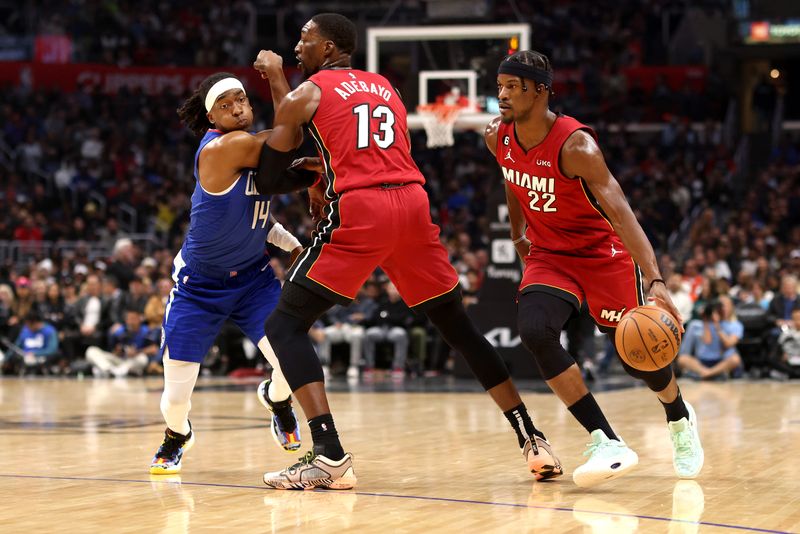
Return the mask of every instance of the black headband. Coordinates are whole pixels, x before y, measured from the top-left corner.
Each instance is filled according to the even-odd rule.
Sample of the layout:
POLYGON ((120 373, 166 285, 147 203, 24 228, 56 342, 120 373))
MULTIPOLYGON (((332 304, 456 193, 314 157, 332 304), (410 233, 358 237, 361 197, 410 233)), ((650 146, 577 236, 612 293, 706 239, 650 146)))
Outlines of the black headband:
POLYGON ((514 61, 502 61, 498 69, 498 74, 509 74, 533 80, 538 84, 543 84, 548 88, 552 87, 552 72, 532 66, 514 61))

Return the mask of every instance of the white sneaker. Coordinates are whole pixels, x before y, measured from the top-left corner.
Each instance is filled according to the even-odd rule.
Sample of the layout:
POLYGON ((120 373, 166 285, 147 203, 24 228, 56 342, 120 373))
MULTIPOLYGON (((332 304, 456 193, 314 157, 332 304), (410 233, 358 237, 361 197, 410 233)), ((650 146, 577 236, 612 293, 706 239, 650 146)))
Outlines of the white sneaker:
POLYGON ((322 455, 316 455, 310 450, 299 462, 279 472, 266 472, 263 477, 264 483, 272 489, 313 489, 317 487, 332 489, 353 489, 357 482, 353 467, 352 455, 347 453, 339 461, 334 461, 322 455))
POLYGON ((353 366, 349 366, 347 370, 347 378, 356 378, 356 380, 359 376, 359 371, 358 367, 353 366))
POLYGON ((690 403, 684 401, 689 414, 688 420, 684 417, 677 421, 667 422, 673 447, 673 465, 675 472, 680 478, 687 479, 695 478, 702 469, 704 462, 704 452, 699 437, 696 413, 690 403))
POLYGON ((638 463, 638 455, 627 446, 621 438, 616 440, 609 439, 600 428, 591 433, 592 442, 588 444, 583 456, 589 456, 589 461, 575 469, 572 480, 580 487, 591 487, 604 481, 619 477, 634 468, 638 463))

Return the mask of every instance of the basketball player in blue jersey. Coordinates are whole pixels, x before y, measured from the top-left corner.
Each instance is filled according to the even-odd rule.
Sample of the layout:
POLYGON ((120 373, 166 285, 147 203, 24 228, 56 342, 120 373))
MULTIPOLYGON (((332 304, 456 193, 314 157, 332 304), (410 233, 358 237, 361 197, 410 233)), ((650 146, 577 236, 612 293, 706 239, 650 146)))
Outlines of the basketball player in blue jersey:
MULTIPOLYGON (((259 192, 257 172, 262 148, 271 130, 251 134, 253 111, 241 82, 229 73, 217 73, 206 78, 178 111, 180 118, 195 134, 203 136, 195 156, 194 175, 197 182, 191 200, 190 226, 182 247, 174 261, 172 277, 174 282, 163 320, 162 350, 165 382, 160 407, 167 424, 164 440, 153 459, 150 468, 151 474, 172 474, 180 472, 182 455, 194 444, 195 436, 188 418, 190 399, 202 361, 225 320, 231 318, 264 354, 273 368, 272 379, 259 385, 258 398, 272 412, 271 431, 277 443, 290 453, 300 448, 299 428, 291 403, 291 391, 283 376, 277 359, 264 333, 264 321, 278 302, 281 286, 273 274, 265 248, 266 241, 292 253, 292 261, 303 250, 298 240, 270 217, 270 196, 259 192)), ((290 89, 284 78, 272 95, 280 101, 290 89)))

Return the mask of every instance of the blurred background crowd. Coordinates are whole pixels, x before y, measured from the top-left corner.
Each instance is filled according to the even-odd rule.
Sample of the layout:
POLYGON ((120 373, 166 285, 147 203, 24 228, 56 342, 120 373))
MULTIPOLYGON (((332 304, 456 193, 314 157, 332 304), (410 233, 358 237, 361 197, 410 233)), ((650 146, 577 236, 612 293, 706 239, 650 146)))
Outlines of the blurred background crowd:
MULTIPOLYGON (((800 367, 800 138, 784 121, 791 108, 782 104, 788 86, 759 70, 746 90, 725 82, 726 66, 710 41, 677 40, 690 11, 683 2, 633 0, 618 2, 601 0, 579 10, 571 2, 488 2, 484 17, 495 22, 530 22, 536 29, 533 46, 549 54, 557 72, 565 70, 551 107, 593 124, 608 162, 660 258, 662 272, 688 326, 678 365, 690 376, 706 379, 752 373, 795 378, 800 367), (705 67, 705 84, 673 83, 662 75, 645 86, 624 74, 627 68, 673 64, 705 67)), ((4 373, 85 373, 102 377, 160 373, 160 325, 171 286, 171 266, 188 224, 189 198, 194 187, 191 167, 197 140, 179 121, 175 111, 187 94, 168 88, 153 92, 124 86, 111 95, 93 82, 77 83, 74 92, 5 80, 0 95, 0 342, 4 373)), ((56 2, 42 0, 0 9, 0 50, 8 60, 27 61, 12 54, 19 45, 35 56, 38 35, 67 36, 67 61, 120 67, 140 66, 247 67, 259 48, 275 48, 290 64, 298 28, 316 11, 313 1, 284 7, 275 2, 111 2, 96 0, 56 2)), ((350 308, 335 307, 312 331, 327 372, 368 379, 381 367, 396 380, 451 370, 453 357, 424 321, 409 311, 383 274, 377 271, 350 308)), ((434 219, 460 276, 467 303, 478 303, 489 260, 489 199, 501 187, 497 167, 478 132, 458 132, 453 148, 427 149, 423 132, 413 131, 413 156, 426 177, 434 219)), ((437 22, 424 2, 344 2, 341 11, 364 26, 390 23, 437 22)), ((259 373, 264 361, 233 327, 226 327, 204 365, 205 373, 259 373)), ((273 199, 273 214, 305 244, 313 231, 304 193, 273 199)), ((609 348, 589 325, 583 341, 569 343, 588 373, 605 374, 613 362, 609 348)), ((695 1, 693 17, 713 21, 733 19, 730 1, 695 1)), ((272 105, 252 90, 257 130, 271 124, 272 105)), ((414 83, 388 59, 388 74, 399 87, 414 83)), ((274 271, 281 277, 288 258, 272 248, 274 271)), ((490 68, 481 79, 494 86, 490 68)), ((363 48, 355 63, 363 65, 363 48)), ((586 326, 586 315, 574 319, 586 326)))

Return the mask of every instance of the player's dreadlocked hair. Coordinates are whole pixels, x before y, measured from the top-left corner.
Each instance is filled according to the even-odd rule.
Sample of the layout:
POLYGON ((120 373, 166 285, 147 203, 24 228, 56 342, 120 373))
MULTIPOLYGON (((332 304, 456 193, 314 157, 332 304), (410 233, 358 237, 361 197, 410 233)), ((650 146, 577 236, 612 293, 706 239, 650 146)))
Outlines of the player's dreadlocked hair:
MULTIPOLYGON (((546 55, 536 51, 530 50, 521 50, 505 57, 502 62, 515 62, 530 66, 547 72, 552 75, 553 71, 551 63, 549 59, 546 55)), ((551 96, 554 95, 552 87, 546 86, 551 96)))
POLYGON ((204 79, 188 99, 177 109, 177 113, 182 122, 197 136, 202 136, 212 126, 207 117, 207 112, 205 106, 205 98, 208 92, 214 84, 222 79, 236 76, 230 73, 224 72, 220 72, 211 75, 204 79))
POLYGON ((346 17, 342 15, 334 13, 324 13, 313 16, 311 19, 317 26, 321 35, 327 39, 332 41, 340 51, 347 54, 351 54, 355 51, 357 43, 357 32, 355 24, 346 17))

